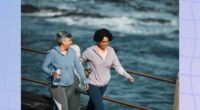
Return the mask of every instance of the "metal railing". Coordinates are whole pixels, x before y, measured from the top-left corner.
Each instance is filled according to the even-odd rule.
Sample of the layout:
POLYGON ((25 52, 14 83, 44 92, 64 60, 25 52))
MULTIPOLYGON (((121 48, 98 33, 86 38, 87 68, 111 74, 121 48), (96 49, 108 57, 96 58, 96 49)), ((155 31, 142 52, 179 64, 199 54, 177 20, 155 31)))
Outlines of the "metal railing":
MULTIPOLYGON (((152 110, 150 109, 145 107, 132 103, 124 101, 119 100, 108 96, 103 96, 102 99, 104 100, 113 102, 119 104, 134 108, 137 108, 141 110, 152 110)), ((40 84, 47 86, 48 84, 49 83, 37 80, 32 79, 28 77, 22 76, 22 80, 28 81, 40 84)), ((88 93, 84 91, 76 89, 75 92, 80 93, 86 95, 88 95, 88 93)))
MULTIPOLYGON (((168 78, 153 74, 142 72, 134 70, 131 70, 125 69, 129 74, 133 74, 146 77, 158 80, 170 83, 175 84, 176 82, 177 81, 169 78, 168 78)), ((46 51, 36 50, 38 49, 33 49, 25 47, 22 47, 22 50, 25 50, 31 52, 42 54, 47 54, 47 52, 46 51)))
MULTIPOLYGON (((142 72, 134 70, 131 70, 125 69, 129 74, 133 74, 146 77, 158 80, 169 83, 174 84, 176 84, 176 81, 172 79, 168 78, 153 74, 142 72)), ((142 106, 132 103, 124 101, 123 101, 116 99, 113 98, 108 96, 103 96, 102 99, 108 101, 109 101, 120 104, 130 107, 135 108, 137 108, 141 110, 152 110, 149 108, 145 108, 147 107, 142 106)), ((47 52, 45 51, 34 49, 29 48, 25 47, 23 47, 20 49, 27 51, 36 53, 41 54, 47 54, 47 52)), ((48 85, 48 83, 46 82, 41 81, 32 79, 24 76, 22 76, 22 80, 30 81, 36 83, 38 83, 44 85, 48 85)), ((82 94, 88 95, 87 92, 81 90, 78 90, 74 91, 82 94)))

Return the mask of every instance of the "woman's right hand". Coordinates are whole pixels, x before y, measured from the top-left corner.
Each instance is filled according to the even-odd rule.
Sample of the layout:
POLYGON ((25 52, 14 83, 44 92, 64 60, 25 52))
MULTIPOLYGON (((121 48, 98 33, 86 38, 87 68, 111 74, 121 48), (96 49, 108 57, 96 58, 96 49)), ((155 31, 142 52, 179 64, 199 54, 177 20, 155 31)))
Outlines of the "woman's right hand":
POLYGON ((129 82, 134 83, 135 81, 136 80, 132 77, 129 77, 128 80, 129 82))
POLYGON ((53 78, 58 78, 59 77, 59 73, 55 71, 52 73, 53 78))

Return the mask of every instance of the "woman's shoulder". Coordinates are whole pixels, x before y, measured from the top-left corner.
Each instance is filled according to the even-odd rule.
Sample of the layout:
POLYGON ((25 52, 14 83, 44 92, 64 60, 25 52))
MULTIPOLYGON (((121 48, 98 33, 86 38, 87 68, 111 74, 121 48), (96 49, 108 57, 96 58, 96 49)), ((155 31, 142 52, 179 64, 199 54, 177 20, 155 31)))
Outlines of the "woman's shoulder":
POLYGON ((89 47, 88 47, 83 51, 86 52, 91 52, 94 48, 95 50, 95 46, 94 45, 89 47))
POLYGON ((72 48, 68 48, 68 51, 74 54, 76 51, 72 48))
POLYGON ((107 47, 108 49, 108 51, 115 52, 113 48, 109 46, 107 47))
POLYGON ((52 54, 55 53, 55 49, 51 49, 47 51, 48 54, 52 54))
POLYGON ((55 48, 49 50, 48 49, 47 54, 51 55, 55 55, 57 51, 56 50, 55 48))

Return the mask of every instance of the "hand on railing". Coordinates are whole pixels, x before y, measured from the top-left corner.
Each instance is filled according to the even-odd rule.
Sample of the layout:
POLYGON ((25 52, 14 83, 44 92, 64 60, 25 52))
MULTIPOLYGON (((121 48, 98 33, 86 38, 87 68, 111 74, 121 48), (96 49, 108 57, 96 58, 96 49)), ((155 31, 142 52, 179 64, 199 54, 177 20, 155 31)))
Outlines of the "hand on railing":
POLYGON ((129 81, 132 83, 136 82, 134 81, 136 80, 132 77, 129 77, 128 80, 129 81))

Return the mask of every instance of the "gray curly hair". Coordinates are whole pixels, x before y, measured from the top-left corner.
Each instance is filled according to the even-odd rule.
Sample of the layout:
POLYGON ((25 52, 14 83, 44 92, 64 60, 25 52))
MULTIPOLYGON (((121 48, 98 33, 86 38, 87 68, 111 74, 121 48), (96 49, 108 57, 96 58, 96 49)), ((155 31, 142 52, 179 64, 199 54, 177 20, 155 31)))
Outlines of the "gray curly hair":
POLYGON ((57 41, 58 45, 61 45, 63 40, 67 38, 72 38, 72 35, 69 33, 65 31, 61 31, 57 33, 56 38, 56 43, 57 41))

